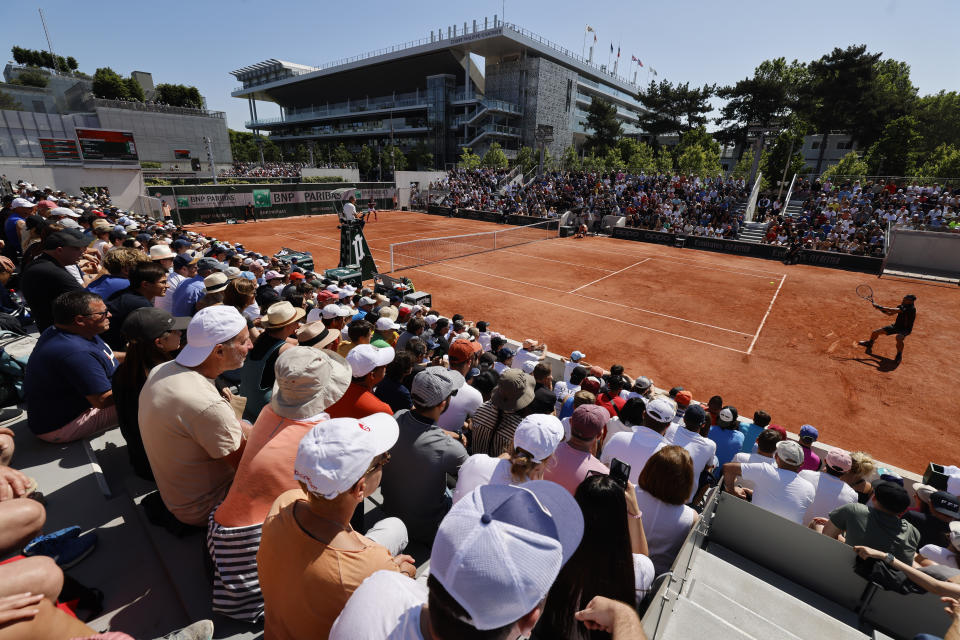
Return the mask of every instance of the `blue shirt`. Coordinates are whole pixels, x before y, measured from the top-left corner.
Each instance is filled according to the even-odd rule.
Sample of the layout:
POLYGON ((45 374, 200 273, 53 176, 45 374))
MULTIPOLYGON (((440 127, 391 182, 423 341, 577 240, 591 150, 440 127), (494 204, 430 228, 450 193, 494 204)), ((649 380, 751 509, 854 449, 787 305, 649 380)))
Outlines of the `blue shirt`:
POLYGON ((712 426, 707 437, 712 440, 717 444, 716 455, 718 459, 718 470, 722 475, 721 467, 725 464, 731 462, 733 457, 736 453, 740 452, 744 441, 744 434, 737 429, 724 429, 719 426, 712 426))
POLYGON ((194 277, 184 281, 174 290, 174 295, 171 313, 176 317, 189 317, 194 315, 196 303, 205 295, 206 291, 202 275, 198 275, 194 277))
POLYGON ((17 222, 25 219, 16 212, 12 212, 4 224, 4 234, 8 245, 13 248, 18 252, 21 250, 21 245, 19 231, 17 228, 17 222))
POLYGON ((750 453, 753 451, 753 447, 759 435, 766 427, 761 427, 751 422, 748 424, 740 424, 739 430, 743 434, 744 438, 743 444, 741 448, 741 452, 750 453))
POLYGON ((89 284, 87 290, 98 295, 105 300, 114 293, 129 287, 129 279, 118 276, 106 274, 99 277, 89 284))
POLYGON ((88 340, 81 336, 63 331, 54 326, 46 329, 41 335, 28 361, 24 380, 25 401, 28 408, 28 427, 37 435, 60 429, 92 407, 85 396, 102 394, 111 389, 111 378, 118 364, 110 347, 98 336, 88 340))

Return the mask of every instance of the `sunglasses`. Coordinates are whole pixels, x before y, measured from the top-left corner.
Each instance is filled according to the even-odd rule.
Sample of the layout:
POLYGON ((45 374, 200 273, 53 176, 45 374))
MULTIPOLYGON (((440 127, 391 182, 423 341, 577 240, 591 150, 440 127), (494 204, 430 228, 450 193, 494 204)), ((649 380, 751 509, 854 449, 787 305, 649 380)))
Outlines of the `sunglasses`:
POLYGON ((374 462, 366 473, 365 475, 370 475, 381 469, 389 463, 391 459, 391 455, 389 452, 385 452, 385 453, 381 455, 379 460, 374 462))

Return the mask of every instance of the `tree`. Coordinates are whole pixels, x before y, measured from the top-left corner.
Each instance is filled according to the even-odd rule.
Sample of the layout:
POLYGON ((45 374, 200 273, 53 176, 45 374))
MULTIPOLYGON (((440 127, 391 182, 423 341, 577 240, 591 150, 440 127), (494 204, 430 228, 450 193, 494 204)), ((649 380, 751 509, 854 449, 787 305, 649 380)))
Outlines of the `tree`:
POLYGON ((22 106, 15 98, 4 92, 0 91, 0 110, 8 110, 15 111, 23 110, 22 106))
POLYGON ((177 107, 203 109, 203 100, 197 87, 179 84, 162 83, 155 86, 154 101, 177 107))
POLYGON ((891 59, 877 61, 876 68, 876 117, 863 123, 863 132, 861 142, 868 146, 879 138, 888 123, 913 112, 918 101, 918 91, 910 79, 910 67, 907 63, 891 59))
POLYGON ((867 175, 869 168, 866 162, 860 157, 856 151, 851 151, 842 158, 839 163, 828 168, 821 176, 821 180, 832 179, 833 176, 854 176, 861 177, 867 175))
POLYGON ((581 168, 581 164, 580 157, 575 146, 572 144, 567 147, 561 157, 561 163, 562 169, 569 171, 579 171, 581 168))
POLYGON ((960 147, 960 93, 953 91, 949 92, 941 91, 939 93, 920 97, 915 105, 913 115, 917 122, 920 152, 925 155, 930 153, 941 144, 946 144, 960 147))
POLYGON ((434 166, 434 156, 429 147, 424 141, 420 141, 408 152, 407 159, 409 166, 416 170, 432 169, 434 166))
POLYGON ((123 80, 127 90, 127 95, 128 99, 143 102, 145 98, 143 90, 140 84, 131 76, 123 80))
POLYGON ((676 162, 680 174, 705 177, 718 175, 721 171, 718 153, 714 153, 708 148, 698 144, 696 145, 688 146, 678 153, 676 162))
POLYGON ((10 83, 23 86, 40 87, 47 87, 49 79, 46 74, 36 70, 28 69, 20 72, 10 83))
POLYGON ((952 145, 943 144, 937 147, 921 168, 921 175, 930 177, 943 178, 956 178, 960 177, 960 149, 952 145))
POLYGON ((732 170, 730 176, 739 179, 747 179, 751 173, 754 155, 754 151, 751 149, 747 149, 741 156, 732 170))
POLYGON ((886 175, 903 176, 914 175, 920 162, 921 153, 920 149, 921 137, 918 132, 919 126, 917 120, 912 116, 902 116, 889 123, 884 127, 882 135, 870 148, 865 157, 871 173, 877 175, 886 175))
POLYGON ((705 85, 701 88, 690 88, 688 83, 674 85, 669 81, 663 80, 658 84, 652 81, 646 90, 641 90, 638 94, 638 100, 647 110, 638 117, 638 125, 646 132, 655 137, 665 134, 674 133, 679 137, 687 130, 706 125, 707 121, 706 115, 712 108, 709 101, 715 90, 715 85, 705 85))
POLYGON ((673 173, 673 157, 669 150, 661 148, 655 159, 655 169, 658 174, 666 174, 668 175, 673 173))
POLYGON ((264 160, 269 161, 274 161, 280 158, 280 151, 276 144, 264 136, 259 136, 249 132, 228 130, 232 156, 236 162, 260 162, 260 149, 262 145, 264 152, 264 160))
POLYGON ((355 159, 359 170, 362 175, 369 175, 374 165, 374 161, 372 149, 367 145, 365 144, 360 147, 355 159))
POLYGON ((346 147, 342 142, 333 149, 332 156, 332 162, 339 164, 346 164, 354 162, 354 156, 346 147))
POLYGON ((616 107, 602 98, 593 97, 587 111, 586 128, 593 132, 587 139, 585 146, 588 150, 601 154, 605 154, 614 147, 622 132, 621 126, 616 114, 616 107))
POLYGON ((815 172, 820 172, 827 143, 827 136, 831 130, 841 130, 849 133, 854 141, 866 144, 873 143, 869 138, 876 121, 880 96, 877 82, 880 53, 868 54, 866 45, 857 45, 843 49, 837 48, 808 65, 810 79, 800 97, 800 109, 803 115, 822 136, 815 172))
POLYGON ((519 151, 515 160, 514 161, 514 165, 520 167, 520 171, 525 174, 534 168, 538 163, 538 156, 535 155, 533 148, 526 146, 522 146, 519 151))
POLYGON ((384 164, 384 169, 389 169, 392 171, 401 171, 406 169, 407 165, 407 158, 399 148, 391 145, 388 145, 384 150, 384 156, 383 160, 384 164))
POLYGON ((463 147, 459 161, 459 167, 466 169, 475 169, 480 167, 481 163, 481 159, 478 155, 474 154, 470 147, 463 147))
POLYGON ((493 142, 483 156, 481 162, 481 166, 488 168, 501 169, 508 167, 508 160, 499 143, 493 142))
POLYGON ((593 151, 582 157, 582 170, 589 172, 601 171, 604 170, 604 158, 597 156, 593 151))
POLYGON ((655 161, 653 149, 648 144, 640 142, 631 138, 622 138, 617 145, 624 163, 629 172, 636 174, 645 173, 651 170, 655 167, 655 161))
POLYGON ((67 68, 72 71, 78 71, 78 63, 76 59, 71 56, 66 57, 67 68))
POLYGON ((757 126, 767 130, 777 128, 797 106, 800 93, 808 78, 806 64, 794 60, 789 65, 783 57, 764 61, 755 69, 752 77, 741 80, 733 85, 722 87, 717 90, 717 96, 728 101, 722 108, 717 123, 723 127, 716 137, 725 144, 733 144, 742 150, 746 147, 751 126, 757 126))
POLYGON ((760 168, 768 183, 774 186, 781 180, 791 181, 794 174, 801 174, 805 172, 805 162, 800 150, 803 144, 808 125, 795 117, 791 117, 787 126, 775 139, 772 147, 761 154, 760 168), (786 175, 783 174, 786 167, 786 175))
POLYGON ((619 149, 616 147, 612 147, 607 152, 603 158, 603 164, 605 169, 609 171, 615 171, 624 168, 625 164, 619 149))
POLYGON ((128 97, 129 93, 128 87, 124 79, 117 73, 109 67, 103 67, 96 70, 94 76, 92 87, 93 93, 96 97, 106 99, 124 99, 128 97))

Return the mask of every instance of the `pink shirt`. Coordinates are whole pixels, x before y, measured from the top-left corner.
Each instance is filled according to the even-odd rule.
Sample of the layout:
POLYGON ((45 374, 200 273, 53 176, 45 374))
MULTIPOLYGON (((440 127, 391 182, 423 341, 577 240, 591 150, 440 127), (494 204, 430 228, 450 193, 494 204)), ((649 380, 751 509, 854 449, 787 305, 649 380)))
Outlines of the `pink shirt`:
POLYGON ((567 489, 572 495, 590 471, 606 474, 610 473, 608 467, 603 464, 592 454, 572 448, 564 441, 556 448, 552 461, 544 475, 544 479, 555 482, 567 489))
POLYGON ((801 447, 803 451, 804 457, 800 470, 808 470, 817 471, 820 469, 821 461, 819 457, 811 448, 801 447))

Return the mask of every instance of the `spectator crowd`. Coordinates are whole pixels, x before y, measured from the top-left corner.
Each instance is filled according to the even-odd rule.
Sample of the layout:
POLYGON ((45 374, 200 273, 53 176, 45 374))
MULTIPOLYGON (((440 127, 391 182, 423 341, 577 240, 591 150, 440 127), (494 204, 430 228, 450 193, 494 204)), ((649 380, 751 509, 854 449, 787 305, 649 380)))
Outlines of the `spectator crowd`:
MULTIPOLYGON (((107 202, 18 183, 16 195, 3 200, 5 290, 1 322, 16 332, 34 325, 40 332, 23 380, 28 430, 53 447, 120 427, 132 471, 158 488, 143 502, 151 522, 181 536, 205 535, 215 612, 264 628, 266 638, 587 638, 604 631, 619 639, 644 638, 637 613, 659 575, 669 570, 712 490, 726 490, 797 524, 852 545, 865 557, 881 556, 926 590, 958 598, 960 498, 925 486, 911 496, 900 477, 882 471, 867 452, 813 451, 821 430, 804 424, 796 441, 762 409, 746 420, 717 394, 701 405, 689 388, 663 385, 614 363, 604 368, 576 350, 555 371, 539 338, 525 338, 516 349, 488 322, 403 302, 398 295, 322 278, 292 262, 120 210, 107 202)), ((0 552, 19 555, 0 567, 0 612, 23 637, 70 638, 92 636, 92 629, 54 605, 64 598, 64 571, 94 551, 97 534, 68 530, 44 533, 45 510, 28 478, 13 468, 13 432, 2 426, 23 417, 18 409, 0 415, 0 552)), ((620 208, 640 225, 704 224, 722 235, 738 223, 731 210, 743 183, 600 174, 550 175, 502 198, 527 210, 620 208)), ((496 196, 505 174, 483 171, 451 174, 458 206, 496 196)), ((198 621, 175 638, 211 638, 210 621, 198 621)))
POLYGON ((306 165, 303 163, 281 162, 234 162, 232 169, 223 169, 218 173, 218 177, 301 177, 301 171, 306 165))

